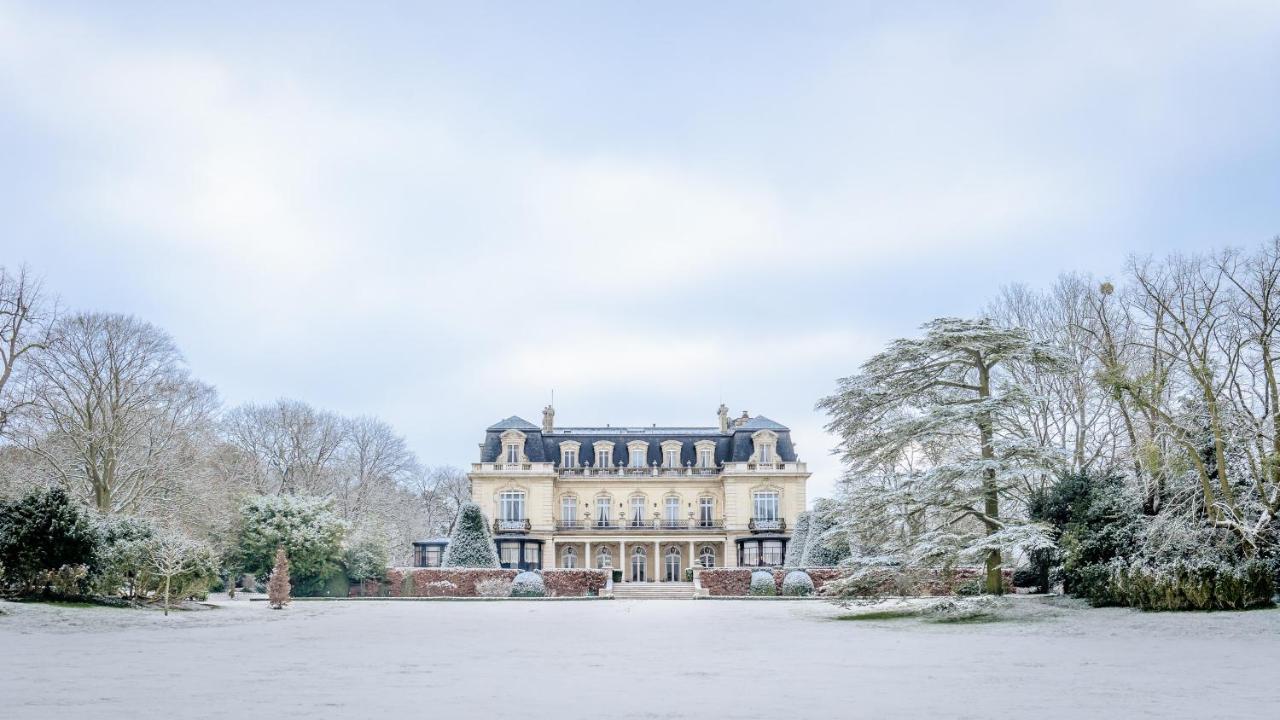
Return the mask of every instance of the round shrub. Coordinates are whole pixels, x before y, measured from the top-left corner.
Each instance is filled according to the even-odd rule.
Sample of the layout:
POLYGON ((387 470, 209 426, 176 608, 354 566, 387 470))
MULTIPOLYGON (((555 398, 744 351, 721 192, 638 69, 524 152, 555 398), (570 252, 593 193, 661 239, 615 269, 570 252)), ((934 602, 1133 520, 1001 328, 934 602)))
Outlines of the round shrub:
POLYGON ((754 596, 775 596, 777 593, 774 579, 771 572, 760 570, 752 572, 749 590, 749 595, 754 596))
POLYGON ((798 570, 793 570, 785 575, 782 585, 782 594, 786 596, 810 596, 816 591, 811 577, 806 572, 798 570))
POLYGON ((522 571, 515 578, 512 584, 511 597, 544 597, 546 593, 545 586, 542 576, 538 573, 530 571, 522 571))

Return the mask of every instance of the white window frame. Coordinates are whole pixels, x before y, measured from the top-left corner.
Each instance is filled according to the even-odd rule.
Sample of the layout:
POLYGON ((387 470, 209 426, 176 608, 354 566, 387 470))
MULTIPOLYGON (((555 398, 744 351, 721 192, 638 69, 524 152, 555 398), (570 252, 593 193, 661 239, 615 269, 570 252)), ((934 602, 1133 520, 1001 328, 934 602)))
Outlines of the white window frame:
POLYGON ((703 545, 698 550, 698 561, 700 566, 706 568, 715 567, 715 552, 713 547, 708 545, 703 545))
POLYGON ((499 493, 499 519, 506 521, 517 521, 526 519, 525 510, 525 503, 526 495, 524 491, 518 490, 506 490, 499 493), (518 511, 517 516, 512 516, 512 511, 518 511))
POLYGON ((780 493, 773 490, 762 490, 753 492, 753 519, 772 521, 778 520, 780 516, 780 493))
POLYGON ((680 498, 677 496, 668 496, 664 498, 664 519, 670 524, 678 523, 680 519, 680 498))
POLYGON ((577 552, 576 548, 572 546, 568 546, 562 551, 561 567, 569 569, 573 569, 577 567, 577 552))
POLYGON ((642 468, 646 467, 647 457, 647 447, 633 446, 629 446, 629 467, 634 468, 642 468))
POLYGON ((710 496, 703 496, 699 498, 699 524, 703 527, 713 527, 715 518, 714 514, 715 506, 715 499, 710 496))
POLYGON ((608 546, 601 546, 597 551, 595 560, 597 569, 612 569, 612 553, 608 546))
POLYGON ((647 499, 644 495, 633 495, 629 502, 630 506, 629 521, 634 526, 641 526, 646 523, 647 499))
POLYGON ((612 501, 611 496, 598 496, 596 499, 596 525, 605 526, 609 524, 612 501))
POLYGON ((573 523, 577 521, 577 497, 572 495, 567 495, 562 497, 561 504, 561 521, 567 524, 573 523))

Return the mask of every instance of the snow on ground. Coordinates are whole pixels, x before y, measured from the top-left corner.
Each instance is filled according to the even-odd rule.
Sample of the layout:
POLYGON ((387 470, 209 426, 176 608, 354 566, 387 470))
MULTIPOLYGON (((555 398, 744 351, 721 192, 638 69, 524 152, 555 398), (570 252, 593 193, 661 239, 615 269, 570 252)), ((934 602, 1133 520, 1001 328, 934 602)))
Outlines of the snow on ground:
POLYGON ((946 625, 903 619, 850 622, 833 619, 846 611, 820 602, 748 601, 455 602, 300 602, 281 612, 238 598, 213 610, 170 614, 126 609, 0 603, 0 701, 5 719, 289 718, 835 718, 1138 718, 1258 718, 1275 713, 1275 672, 1280 665, 1280 610, 1203 614, 1147 614, 1121 609, 1085 609, 1074 603, 1022 599, 1016 622, 946 625))

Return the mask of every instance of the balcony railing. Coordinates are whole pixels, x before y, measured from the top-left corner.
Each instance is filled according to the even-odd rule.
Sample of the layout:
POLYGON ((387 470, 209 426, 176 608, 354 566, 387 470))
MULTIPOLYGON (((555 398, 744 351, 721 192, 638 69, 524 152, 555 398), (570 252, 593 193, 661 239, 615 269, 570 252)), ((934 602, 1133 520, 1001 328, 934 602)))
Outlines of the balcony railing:
POLYGON ((547 474, 555 472, 555 464, 550 462, 519 462, 515 463, 497 462, 472 463, 472 473, 479 474, 491 473, 496 474, 547 474))
POLYGON ((785 520, 778 518, 764 519, 752 518, 748 526, 749 530, 757 532, 764 531, 776 531, 781 532, 786 530, 786 525, 785 520))
POLYGON ((716 476, 722 471, 716 467, 697 467, 693 466, 677 467, 669 467, 654 465, 647 467, 622 466, 594 468, 589 466, 567 467, 560 466, 557 471, 561 477, 671 477, 716 476))
POLYGON ((531 522, 527 519, 496 519, 494 522, 494 533, 528 532, 531 528, 531 522))
POLYGON ((678 519, 674 520, 664 519, 634 520, 630 519, 620 520, 576 520, 572 521, 558 520, 556 526, 558 531, 589 530, 621 530, 641 532, 646 531, 700 531, 723 530, 725 526, 724 518, 706 519, 678 519))

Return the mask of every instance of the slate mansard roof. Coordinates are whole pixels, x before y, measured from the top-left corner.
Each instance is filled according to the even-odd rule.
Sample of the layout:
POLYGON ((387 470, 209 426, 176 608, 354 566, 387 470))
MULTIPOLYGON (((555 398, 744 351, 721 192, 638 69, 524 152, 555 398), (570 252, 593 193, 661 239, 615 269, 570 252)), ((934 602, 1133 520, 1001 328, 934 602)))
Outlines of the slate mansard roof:
POLYGON ((727 462, 747 462, 754 451, 752 434, 764 429, 770 430, 777 434, 776 452, 780 461, 793 462, 797 459, 789 428, 762 416, 756 416, 737 426, 731 422, 728 431, 723 433, 716 427, 558 427, 545 435, 539 426, 517 416, 511 416, 489 427, 481 447, 481 462, 497 462, 501 455, 501 434, 515 428, 526 435, 525 452, 530 462, 551 462, 559 466, 561 459, 560 442, 571 441, 580 443, 578 462, 583 465, 597 466, 593 443, 604 440, 614 443, 612 460, 615 465, 629 462, 627 444, 639 440, 648 443, 647 465, 663 463, 661 443, 670 440, 681 441, 681 466, 697 463, 695 442, 710 440, 716 442, 715 461, 717 465, 727 462))

